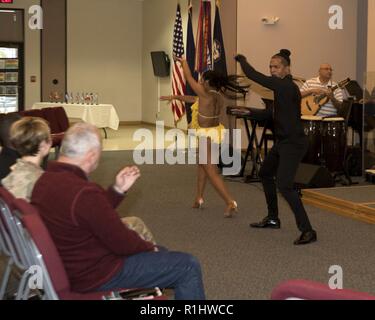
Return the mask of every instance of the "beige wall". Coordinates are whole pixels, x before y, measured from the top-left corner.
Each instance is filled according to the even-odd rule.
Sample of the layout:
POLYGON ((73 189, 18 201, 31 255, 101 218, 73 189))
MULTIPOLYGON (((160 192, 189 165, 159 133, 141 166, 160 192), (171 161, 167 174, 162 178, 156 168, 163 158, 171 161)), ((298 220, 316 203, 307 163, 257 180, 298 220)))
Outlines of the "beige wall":
POLYGON ((31 30, 28 26, 29 17, 28 10, 30 6, 35 5, 40 5, 40 0, 14 0, 13 4, 4 5, 0 5, 0 8, 9 8, 24 9, 24 13, 25 39, 25 50, 24 54, 25 62, 25 107, 29 108, 36 102, 40 101, 41 86, 40 59, 40 31, 36 30, 31 30), (32 83, 30 80, 30 76, 36 76, 36 82, 32 83))
POLYGON ((142 115, 142 79, 141 75, 142 65, 142 2, 137 0, 68 0, 68 35, 67 54, 68 58, 67 75, 68 91, 80 91, 97 92, 99 96, 99 102, 113 104, 116 108, 121 121, 141 121, 142 115))
MULTIPOLYGON (((292 51, 293 75, 306 78, 310 78, 316 75, 320 62, 330 62, 334 68, 334 80, 341 80, 347 77, 356 78, 357 17, 357 0, 351 0, 321 0, 317 1, 305 0, 290 0, 286 1, 272 0, 238 0, 238 51, 246 55, 255 68, 264 73, 269 73, 268 68, 270 55, 277 53, 282 48, 288 48, 292 51), (332 30, 328 28, 329 15, 328 11, 331 4, 342 5, 344 12, 344 30, 332 30), (277 16, 281 18, 277 25, 265 26, 261 21, 262 16, 277 16)), ((251 104, 260 102, 253 97, 251 104)))
POLYGON ((367 65, 367 71, 375 71, 375 0, 368 0, 368 44, 367 65))
MULTIPOLYGON (((164 102, 161 101, 160 112, 157 116, 158 110, 158 80, 155 76, 154 78, 150 52, 155 51, 165 51, 172 61, 172 50, 173 28, 175 17, 177 4, 176 0, 147 0, 143 2, 143 46, 142 63, 143 67, 142 74, 142 119, 146 122, 153 123, 157 120, 164 121, 167 126, 174 127, 173 115, 170 106, 164 102)), ((160 78, 160 95, 171 95, 171 77, 166 78, 160 78)), ((186 6, 181 6, 183 23, 184 37, 186 40, 187 10, 186 6)), ((179 127, 186 128, 186 120, 185 118, 179 122, 179 127)))
POLYGON ((231 74, 236 74, 236 63, 232 57, 237 51, 237 0, 221 0, 221 9, 220 13, 221 19, 222 29, 224 41, 226 53, 228 73, 231 74))

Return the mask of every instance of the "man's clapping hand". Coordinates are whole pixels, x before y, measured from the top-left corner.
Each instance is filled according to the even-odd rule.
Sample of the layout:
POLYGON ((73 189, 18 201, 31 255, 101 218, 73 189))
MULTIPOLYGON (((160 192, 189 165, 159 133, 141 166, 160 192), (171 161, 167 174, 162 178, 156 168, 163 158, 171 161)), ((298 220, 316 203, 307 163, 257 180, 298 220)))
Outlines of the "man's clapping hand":
POLYGON ((124 193, 128 191, 139 177, 140 177, 140 172, 137 166, 132 166, 130 167, 126 167, 119 172, 116 177, 116 181, 114 187, 115 190, 120 193, 124 193))

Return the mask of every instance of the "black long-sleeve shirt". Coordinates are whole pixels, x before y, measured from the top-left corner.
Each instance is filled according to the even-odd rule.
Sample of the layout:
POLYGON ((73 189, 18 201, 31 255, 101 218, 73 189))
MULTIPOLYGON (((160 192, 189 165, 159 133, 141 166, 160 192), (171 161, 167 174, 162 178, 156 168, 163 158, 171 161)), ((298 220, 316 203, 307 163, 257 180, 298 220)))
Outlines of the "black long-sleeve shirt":
POLYGON ((12 165, 16 163, 17 159, 21 157, 20 156, 17 152, 16 150, 7 147, 3 147, 3 148, 0 153, 0 187, 1 185, 1 180, 7 176, 10 173, 11 169, 10 169, 12 165))
MULTIPOLYGON (((304 136, 304 131, 301 120, 301 94, 298 86, 294 83, 291 74, 282 79, 274 76, 267 76, 255 70, 247 61, 245 57, 240 55, 235 58, 240 64, 246 76, 250 79, 267 88, 271 89, 274 93, 274 107, 273 116, 275 133, 277 140, 286 140, 284 139, 294 140, 304 136)), ((266 116, 268 112, 263 114, 266 116)), ((256 116, 260 116, 259 112, 256 116)))

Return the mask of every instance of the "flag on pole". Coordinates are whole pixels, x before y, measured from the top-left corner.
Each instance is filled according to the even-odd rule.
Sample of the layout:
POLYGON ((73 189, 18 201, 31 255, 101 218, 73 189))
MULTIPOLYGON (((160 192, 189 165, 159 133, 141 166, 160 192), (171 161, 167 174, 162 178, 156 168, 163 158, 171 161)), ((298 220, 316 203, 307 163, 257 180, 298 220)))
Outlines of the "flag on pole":
POLYGON ((200 73, 208 70, 212 70, 212 44, 211 21, 211 2, 209 1, 201 0, 200 12, 198 24, 197 39, 196 38, 197 43, 196 48, 197 48, 196 57, 195 70, 200 73))
POLYGON ((213 49, 214 70, 220 72, 222 75, 227 76, 227 72, 226 57, 223 38, 222 31, 220 15, 220 0, 216 0, 215 18, 214 25, 213 49))
MULTIPOLYGON (((182 19, 181 14, 180 5, 178 2, 174 28, 173 39, 173 55, 180 58, 184 55, 183 32, 182 23, 182 19)), ((172 91, 173 95, 182 95, 182 96, 186 94, 186 82, 183 74, 182 65, 178 62, 174 61, 173 65, 172 86, 172 91)), ((177 100, 172 100, 172 109, 174 116, 175 126, 185 113, 185 103, 181 101, 177 100)))
MULTIPOLYGON (((195 59, 196 51, 194 39, 193 28, 192 19, 193 21, 193 9, 192 0, 188 0, 188 17, 187 36, 186 55, 186 59, 191 70, 195 70, 195 59)), ((190 123, 192 119, 192 114, 191 109, 192 103, 186 103, 186 107, 187 123, 190 123)), ((195 96, 195 93, 187 82, 186 87, 186 94, 188 95, 195 96)), ((198 80, 198 73, 194 71, 192 74, 195 80, 198 80)))

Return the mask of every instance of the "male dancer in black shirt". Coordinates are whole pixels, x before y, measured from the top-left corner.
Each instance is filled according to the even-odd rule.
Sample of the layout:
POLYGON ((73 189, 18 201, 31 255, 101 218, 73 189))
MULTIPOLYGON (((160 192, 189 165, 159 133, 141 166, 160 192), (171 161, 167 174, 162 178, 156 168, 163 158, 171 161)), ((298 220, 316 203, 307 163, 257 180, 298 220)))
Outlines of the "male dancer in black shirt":
MULTIPOLYGON (((298 166, 306 152, 308 147, 308 141, 305 135, 301 121, 301 96, 299 88, 293 81, 290 71, 290 50, 283 49, 271 58, 270 67, 271 76, 267 76, 256 71, 247 61, 243 55, 236 55, 235 60, 240 63, 242 69, 247 77, 265 87, 274 91, 274 104, 273 117, 275 133, 275 143, 265 160, 259 173, 263 185, 268 207, 268 216, 264 218, 261 222, 249 225, 255 228, 268 228, 279 229, 281 225, 278 215, 278 210, 276 184, 279 190, 290 206, 295 216, 298 229, 302 232, 299 238, 293 242, 296 245, 307 244, 317 240, 317 234, 312 228, 308 217, 298 193, 294 188, 294 180, 298 166)), ((253 116, 262 117, 266 117, 270 115, 268 110, 263 113, 258 112, 253 116)))

